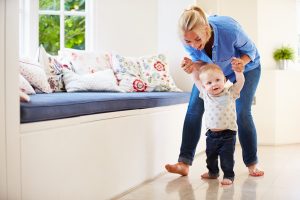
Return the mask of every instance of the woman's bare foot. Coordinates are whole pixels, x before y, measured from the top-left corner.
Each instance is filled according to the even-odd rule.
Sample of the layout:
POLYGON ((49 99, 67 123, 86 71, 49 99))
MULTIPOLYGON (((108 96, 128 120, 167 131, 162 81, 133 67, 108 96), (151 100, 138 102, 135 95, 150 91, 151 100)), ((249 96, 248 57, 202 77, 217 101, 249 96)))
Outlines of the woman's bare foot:
POLYGON ((202 173, 201 178, 206 179, 216 179, 219 177, 217 176, 212 176, 208 174, 210 173, 207 172, 203 174, 202 173))
POLYGON ((257 177, 262 176, 264 175, 264 171, 258 168, 256 164, 249 166, 248 167, 249 175, 252 176, 257 177))
POLYGON ((189 172, 189 165, 186 164, 182 162, 178 162, 178 163, 171 165, 169 164, 165 165, 166 170, 171 173, 179 174, 183 176, 187 176, 189 172))
POLYGON ((223 185, 230 185, 234 182, 232 180, 225 178, 221 181, 222 186, 223 185))

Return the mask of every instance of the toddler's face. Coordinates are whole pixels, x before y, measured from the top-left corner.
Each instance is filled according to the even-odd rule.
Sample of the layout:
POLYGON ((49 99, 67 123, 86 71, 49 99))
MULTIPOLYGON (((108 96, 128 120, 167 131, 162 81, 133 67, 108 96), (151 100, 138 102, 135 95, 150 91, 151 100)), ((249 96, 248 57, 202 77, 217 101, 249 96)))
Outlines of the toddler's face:
POLYGON ((209 71, 200 75, 200 79, 203 87, 208 93, 212 95, 216 95, 220 94, 223 90, 226 82, 226 78, 225 77, 222 73, 214 71, 209 71))

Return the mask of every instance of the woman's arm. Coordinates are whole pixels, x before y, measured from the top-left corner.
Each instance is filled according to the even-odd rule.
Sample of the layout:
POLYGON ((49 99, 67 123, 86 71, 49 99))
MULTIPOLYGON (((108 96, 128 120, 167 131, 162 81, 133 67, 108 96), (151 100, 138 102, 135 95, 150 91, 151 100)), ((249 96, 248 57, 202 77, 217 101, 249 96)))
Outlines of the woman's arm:
POLYGON ((251 60, 251 58, 247 55, 242 55, 241 58, 239 58, 233 57, 231 62, 233 71, 242 72, 244 71, 245 65, 247 65, 251 60))

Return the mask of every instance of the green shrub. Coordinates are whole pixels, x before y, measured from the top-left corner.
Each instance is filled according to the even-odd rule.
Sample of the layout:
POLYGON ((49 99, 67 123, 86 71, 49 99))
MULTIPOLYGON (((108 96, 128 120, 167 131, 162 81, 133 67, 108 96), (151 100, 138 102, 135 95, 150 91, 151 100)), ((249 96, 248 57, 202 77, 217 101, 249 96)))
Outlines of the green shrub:
POLYGON ((273 57, 275 61, 284 60, 294 60, 295 54, 294 49, 290 48, 292 47, 285 46, 280 47, 282 48, 276 49, 273 53, 273 57))

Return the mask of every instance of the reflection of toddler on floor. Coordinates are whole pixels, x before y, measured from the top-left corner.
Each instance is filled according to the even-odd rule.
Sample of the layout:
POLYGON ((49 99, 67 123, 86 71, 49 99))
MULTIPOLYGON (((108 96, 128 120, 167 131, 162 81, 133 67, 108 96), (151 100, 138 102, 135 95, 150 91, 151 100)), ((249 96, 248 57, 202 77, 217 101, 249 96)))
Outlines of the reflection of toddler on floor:
POLYGON ((236 82, 230 87, 225 87, 226 79, 220 67, 214 64, 205 64, 199 69, 193 71, 193 78, 196 85, 200 92, 200 96, 204 101, 205 115, 205 123, 207 131, 206 147, 207 163, 208 172, 201 175, 202 178, 209 179, 215 179, 219 177, 218 156, 220 157, 221 168, 224 174, 221 184, 224 185, 228 185, 232 184, 235 176, 233 169, 234 165, 234 155, 236 139, 237 123, 235 100, 239 98, 240 92, 244 84, 245 79, 243 73, 234 70, 236 78, 236 82))

